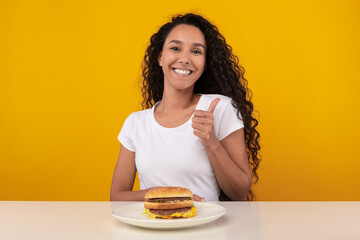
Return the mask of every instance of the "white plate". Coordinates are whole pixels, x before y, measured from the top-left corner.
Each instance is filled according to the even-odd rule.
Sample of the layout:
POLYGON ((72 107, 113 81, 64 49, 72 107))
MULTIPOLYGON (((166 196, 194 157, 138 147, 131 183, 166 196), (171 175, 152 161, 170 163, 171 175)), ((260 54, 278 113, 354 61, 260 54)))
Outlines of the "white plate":
POLYGON ((169 219, 151 219, 148 215, 144 213, 144 204, 140 203, 128 205, 114 210, 112 214, 116 218, 125 223, 136 226, 144 228, 155 229, 176 229, 187 228, 196 226, 208 223, 214 221, 222 216, 226 213, 226 209, 220 205, 209 203, 198 202, 194 202, 194 204, 197 208, 197 215, 193 217, 189 218, 169 219))

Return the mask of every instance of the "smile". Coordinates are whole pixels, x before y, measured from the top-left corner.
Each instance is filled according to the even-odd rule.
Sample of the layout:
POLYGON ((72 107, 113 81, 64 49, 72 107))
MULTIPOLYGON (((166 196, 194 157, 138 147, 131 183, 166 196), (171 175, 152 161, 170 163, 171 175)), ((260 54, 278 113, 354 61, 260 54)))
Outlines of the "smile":
POLYGON ((184 70, 175 68, 173 69, 176 73, 184 75, 188 75, 192 73, 192 71, 190 70, 184 70))

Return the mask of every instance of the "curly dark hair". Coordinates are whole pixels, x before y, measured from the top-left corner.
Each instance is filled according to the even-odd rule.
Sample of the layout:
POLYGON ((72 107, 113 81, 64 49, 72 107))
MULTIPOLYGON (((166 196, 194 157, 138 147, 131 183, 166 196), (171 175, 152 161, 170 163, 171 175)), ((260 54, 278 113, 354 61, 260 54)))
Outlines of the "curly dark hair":
MULTIPOLYGON (((217 27, 201 16, 191 13, 175 15, 171 21, 162 26, 150 39, 150 43, 146 51, 142 65, 142 94, 143 100, 142 105, 143 109, 151 108, 154 104, 162 99, 164 86, 164 75, 162 69, 159 65, 158 60, 159 55, 162 51, 164 43, 170 31, 176 26, 180 24, 186 24, 194 26, 200 29, 204 35, 207 47, 206 52, 206 68, 201 76, 194 85, 194 94, 221 94, 232 98, 232 104, 237 110, 237 114, 244 124, 244 132, 248 158, 252 173, 254 184, 259 180, 257 172, 261 158, 259 153, 260 147, 260 134, 256 129, 258 122, 253 116, 254 107, 251 101, 252 93, 247 87, 248 83, 244 77, 245 69, 238 64, 238 58, 232 52, 232 48, 227 44, 225 39, 219 32, 217 27)), ((219 199, 222 201, 232 200, 221 190, 219 199)), ((250 189, 247 199, 254 200, 254 194, 250 189)))

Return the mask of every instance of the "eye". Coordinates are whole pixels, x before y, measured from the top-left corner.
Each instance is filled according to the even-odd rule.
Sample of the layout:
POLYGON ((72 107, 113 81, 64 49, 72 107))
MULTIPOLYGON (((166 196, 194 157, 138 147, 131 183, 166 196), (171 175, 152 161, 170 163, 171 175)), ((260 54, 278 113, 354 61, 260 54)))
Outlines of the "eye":
POLYGON ((193 50, 193 53, 198 54, 202 54, 202 52, 201 51, 196 49, 197 50, 193 50))
POLYGON ((179 51, 179 48, 175 46, 170 47, 170 49, 174 51, 179 51))

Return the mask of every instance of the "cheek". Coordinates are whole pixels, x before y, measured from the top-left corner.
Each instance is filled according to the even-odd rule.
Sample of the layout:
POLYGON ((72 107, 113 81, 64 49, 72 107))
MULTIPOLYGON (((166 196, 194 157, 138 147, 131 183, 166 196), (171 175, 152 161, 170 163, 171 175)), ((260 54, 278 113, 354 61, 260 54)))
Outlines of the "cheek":
POLYGON ((167 54, 166 52, 164 53, 163 54, 161 60, 163 66, 166 65, 173 63, 176 59, 174 55, 172 54, 167 54))
POLYGON ((204 71, 205 69, 206 63, 205 59, 201 59, 203 60, 199 61, 198 67, 200 71, 201 70, 204 71))
POLYGON ((199 64, 202 64, 200 65, 205 66, 206 62, 206 58, 204 54, 200 59, 199 57, 199 64))

